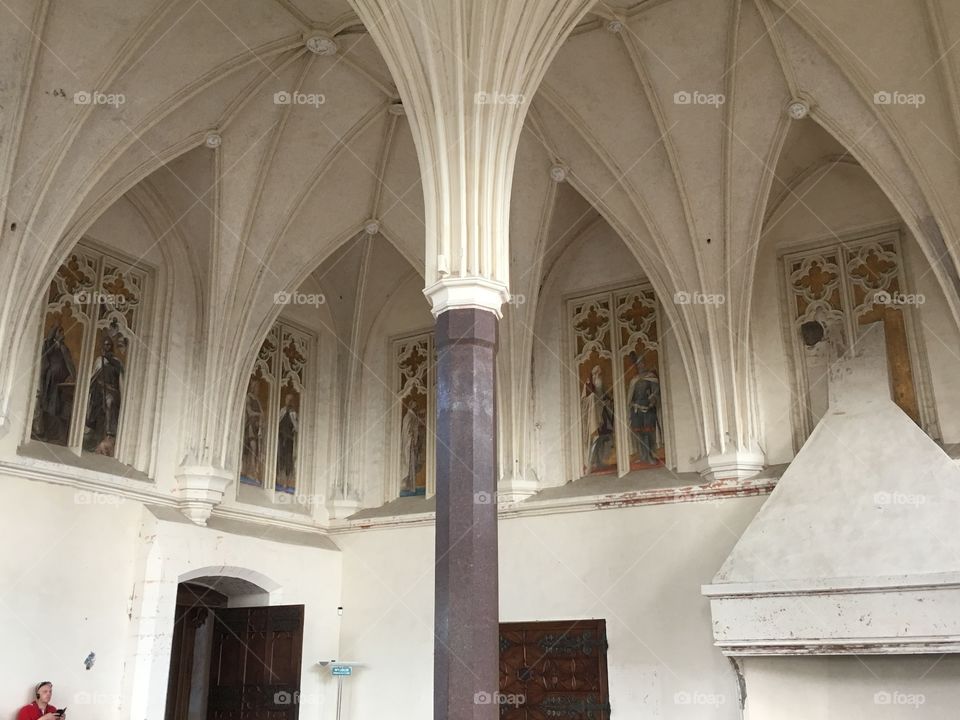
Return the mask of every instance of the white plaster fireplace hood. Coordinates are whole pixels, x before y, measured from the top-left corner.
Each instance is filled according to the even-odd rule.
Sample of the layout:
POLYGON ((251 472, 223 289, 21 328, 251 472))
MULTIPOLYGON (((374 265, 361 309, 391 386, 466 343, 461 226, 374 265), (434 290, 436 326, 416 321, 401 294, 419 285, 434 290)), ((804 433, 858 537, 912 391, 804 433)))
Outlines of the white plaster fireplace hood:
POLYGON ((710 599, 716 644, 727 655, 934 653, 960 651, 960 467, 890 399, 882 328, 876 324, 853 356, 842 359, 831 368, 829 408, 713 580, 701 590, 710 599))

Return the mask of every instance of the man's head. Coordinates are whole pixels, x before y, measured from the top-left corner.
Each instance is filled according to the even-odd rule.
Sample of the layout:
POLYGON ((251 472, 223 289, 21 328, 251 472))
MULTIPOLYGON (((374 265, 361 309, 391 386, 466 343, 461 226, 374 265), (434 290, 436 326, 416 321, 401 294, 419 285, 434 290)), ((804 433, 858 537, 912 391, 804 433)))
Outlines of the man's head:
POLYGON ((285 397, 285 406, 290 409, 295 409, 295 396, 292 394, 286 394, 285 397))
POLYGON ((102 344, 102 351, 103 355, 107 356, 112 355, 114 348, 113 341, 108 337, 104 337, 102 344))
POLYGON ((44 681, 37 684, 35 691, 36 699, 42 703, 47 704, 50 702, 52 695, 52 682, 48 681, 44 681))

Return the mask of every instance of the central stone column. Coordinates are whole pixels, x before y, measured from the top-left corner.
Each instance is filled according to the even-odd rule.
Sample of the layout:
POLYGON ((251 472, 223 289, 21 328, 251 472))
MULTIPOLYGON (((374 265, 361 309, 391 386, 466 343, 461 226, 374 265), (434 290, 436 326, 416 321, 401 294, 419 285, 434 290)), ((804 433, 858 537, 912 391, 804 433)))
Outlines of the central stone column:
POLYGON ((495 720, 498 716, 498 605, 495 390, 494 380, 498 323, 503 303, 508 300, 510 203, 516 150, 530 102, 558 48, 594 0, 350 0, 391 70, 416 144, 424 193, 425 257, 425 291, 437 322, 437 460, 435 666, 435 720, 495 720))
POLYGON ((498 688, 498 547, 496 487, 496 422, 494 369, 499 318, 488 310, 472 309, 451 309, 438 316, 436 326, 437 371, 437 454, 434 718, 498 718, 499 710, 495 701, 498 688))

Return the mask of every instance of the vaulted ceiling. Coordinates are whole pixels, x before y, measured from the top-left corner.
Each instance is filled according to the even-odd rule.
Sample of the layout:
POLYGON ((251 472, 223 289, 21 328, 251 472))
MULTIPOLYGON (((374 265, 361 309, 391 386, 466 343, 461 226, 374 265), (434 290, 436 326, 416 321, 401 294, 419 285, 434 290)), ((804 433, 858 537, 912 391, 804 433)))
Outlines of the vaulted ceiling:
MULTIPOLYGON (((69 248, 110 204, 139 184, 177 227, 168 240, 184 243, 208 341, 229 365, 248 356, 277 314, 273 293, 297 286, 372 219, 409 265, 421 269, 424 259, 423 204, 415 146, 390 72, 347 0, 142 0, 8 0, 0 10, 0 214, 3 218, 0 258, 18 280, 7 288, 0 330, 14 344, 28 322, 9 298, 37 296, 69 248)), ((530 107, 516 167, 511 222, 511 291, 533 297, 564 235, 601 217, 626 241, 661 296, 683 289, 722 289, 730 299, 727 327, 715 328, 689 308, 666 308, 676 325, 689 329, 680 346, 693 386, 702 385, 710 334, 726 333, 734 343, 748 333, 753 265, 770 194, 780 203, 793 178, 824 158, 839 157, 861 164, 885 191, 923 247, 957 314, 960 208, 953 197, 960 182, 960 110, 956 89, 960 8, 946 0, 875 0, 869 4, 813 0, 619 0, 598 3, 562 47, 530 107), (882 92, 923 97, 912 105, 875 101, 882 92), (804 102, 810 117, 792 121, 786 110, 795 99, 804 102), (549 175, 555 164, 567 170, 563 192, 549 175), (824 133, 801 132, 796 124, 819 124, 824 133)), ((537 304, 530 303, 513 313, 534 313, 537 304)))

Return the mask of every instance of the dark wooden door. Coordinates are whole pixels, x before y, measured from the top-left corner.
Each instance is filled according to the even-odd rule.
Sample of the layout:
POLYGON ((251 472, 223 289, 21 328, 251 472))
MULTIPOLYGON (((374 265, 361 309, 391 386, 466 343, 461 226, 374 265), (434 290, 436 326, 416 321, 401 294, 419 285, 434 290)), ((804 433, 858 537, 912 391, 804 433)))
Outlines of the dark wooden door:
POLYGON ((215 621, 212 650, 207 720, 298 720, 304 607, 297 605, 244 608, 216 609, 214 616, 215 621))
POLYGON ((608 720, 610 716, 607 674, 607 643, 605 620, 591 620, 514 623, 501 623, 500 630, 500 716, 503 720, 608 720))

